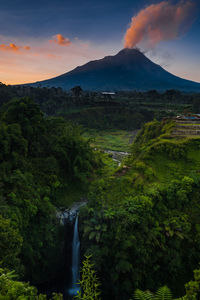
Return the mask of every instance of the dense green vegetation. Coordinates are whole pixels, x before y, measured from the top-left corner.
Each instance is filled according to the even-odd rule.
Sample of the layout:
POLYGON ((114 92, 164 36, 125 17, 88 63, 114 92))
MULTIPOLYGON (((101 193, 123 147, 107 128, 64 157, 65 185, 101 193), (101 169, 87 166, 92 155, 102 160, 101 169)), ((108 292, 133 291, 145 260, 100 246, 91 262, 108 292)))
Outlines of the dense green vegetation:
POLYGON ((100 93, 83 91, 80 93, 68 92, 64 91, 60 88, 46 88, 23 86, 8 86, 1 84, 0 87, 0 105, 14 98, 18 98, 27 96, 33 99, 47 115, 62 115, 83 125, 90 128, 103 129, 121 129, 132 130, 155 117, 161 118, 167 115, 171 115, 183 112, 185 110, 199 113, 200 98, 200 94, 185 94, 175 90, 171 90, 161 93, 153 90, 146 92, 138 92, 134 91, 130 92, 118 92, 112 97, 105 97, 100 93))
POLYGON ((59 225, 59 221, 56 217, 56 211, 63 207, 67 208, 74 199, 71 194, 78 187, 79 196, 86 194, 88 185, 88 178, 94 175, 95 169, 101 164, 98 154, 93 152, 86 140, 81 137, 79 128, 74 126, 59 118, 46 118, 35 103, 27 97, 20 100, 14 100, 1 107, 0 114, 0 209, 0 259, 1 267, 16 270, 20 277, 28 280, 35 284, 40 284, 47 281, 51 281, 62 275, 63 249, 64 242, 63 229, 59 225))
POLYGON ((175 296, 180 296, 184 294, 184 285, 192 276, 192 271, 197 267, 200 260, 199 227, 199 219, 200 213, 199 206, 200 176, 199 178, 200 162, 199 150, 200 144, 200 139, 177 139, 172 137, 170 133, 173 129, 173 122, 162 121, 164 122, 153 121, 143 127, 132 146, 132 152, 125 164, 109 176, 101 177, 91 185, 88 207, 83 210, 83 243, 86 253, 93 255, 96 266, 102 281, 104 299, 128 299, 135 288, 155 290, 162 286, 167 284, 175 296))
MULTIPOLYGON (((17 280, 15 275, 13 271, 12 272, 8 272, 2 269, 0 269, 0 300, 16 300, 14 299, 21 300, 47 300, 47 296, 42 294, 38 294, 38 292, 36 288, 32 286, 31 286, 27 283, 22 282, 17 280)), ((62 300, 63 296, 62 295, 57 293, 53 293, 52 298, 49 300, 62 300)))
MULTIPOLYGON (((141 128, 143 124, 155 118, 159 120, 168 116, 172 116, 186 112, 200 112, 200 94, 188 94, 182 93, 176 90, 171 90, 161 93, 154 90, 146 92, 139 92, 135 91, 129 92, 117 92, 113 97, 104 96, 100 93, 83 91, 78 86, 68 92, 64 91, 60 88, 49 88, 22 86, 8 86, 0 84, 0 106, 4 103, 14 98, 29 97, 35 101, 46 115, 50 116, 61 116, 71 121, 76 124, 82 125, 86 135, 92 138, 96 137, 95 145, 100 147, 112 150, 117 150, 118 143, 118 139, 115 140, 116 133, 119 137, 122 131, 133 131, 141 128), (110 132, 116 132, 110 138, 110 132), (79 88, 77 93, 75 88, 79 88)), ((123 142, 123 136, 120 140, 123 150, 128 147, 123 142)))
POLYGON ((160 93, 154 90, 146 92, 117 92, 115 96, 111 97, 105 97, 100 93, 83 91, 78 89, 78 93, 73 88, 71 92, 64 91, 60 88, 47 88, 23 86, 8 86, 0 84, 0 106, 5 103, 14 98, 29 97, 35 101, 46 115, 57 116, 61 116, 71 121, 76 124, 82 125, 85 136, 92 139, 92 145, 99 148, 122 151, 127 151, 128 148, 127 131, 131 133, 133 131, 141 128, 143 124, 155 118, 159 120, 167 116, 172 116, 186 112, 193 112, 198 113, 200 106, 200 98, 199 94, 185 94, 175 90, 169 90, 163 93, 160 93))
POLYGON ((194 280, 192 280, 185 284, 185 290, 186 292, 184 296, 180 298, 176 299, 174 299, 170 290, 167 286, 164 286, 158 289, 156 293, 152 293, 152 292, 148 290, 146 291, 142 291, 138 289, 134 292, 134 294, 133 298, 136 300, 154 300, 152 299, 159 300, 194 300, 199 299, 200 285, 200 270, 198 269, 199 270, 194 270, 194 280))
MULTIPOLYGON (((200 191, 200 138, 179 138, 172 135, 174 123, 166 118, 161 122, 154 119, 166 116, 172 116, 185 110, 199 112, 199 95, 188 95, 173 91, 168 91, 162 94, 152 91, 145 93, 117 93, 115 99, 105 99, 97 93, 82 93, 82 95, 72 95, 59 89, 20 87, 13 87, 1 85, 0 90, 0 269, 0 299, 12 300, 19 299, 41 300, 46 299, 46 295, 40 295, 32 285, 39 287, 43 284, 62 281, 64 270, 64 234, 56 215, 57 210, 67 208, 76 200, 87 196, 89 204, 80 211, 80 227, 82 254, 93 255, 93 264, 88 259, 83 263, 82 290, 77 299, 95 299, 99 299, 99 276, 102 299, 126 300, 132 298, 134 291, 139 289, 142 295, 146 294, 143 290, 159 291, 160 287, 167 285, 173 296, 185 299, 199 299, 199 273, 195 270, 195 281, 191 281, 186 287, 186 296, 184 286, 192 277, 193 270, 198 268, 200 260, 200 209, 199 205, 200 191), (98 148, 129 151, 130 155, 119 167, 106 155, 93 150, 91 145, 98 148), (134 130, 138 129, 147 121, 151 121, 142 127, 132 145, 134 130), (15 279, 12 269, 18 274, 15 279), (77 123, 86 127, 80 129, 77 123), (94 270, 95 265, 98 276, 94 270)), ((62 299, 62 295, 54 294, 51 299, 62 299)), ((151 292, 152 299, 158 297, 151 292)))

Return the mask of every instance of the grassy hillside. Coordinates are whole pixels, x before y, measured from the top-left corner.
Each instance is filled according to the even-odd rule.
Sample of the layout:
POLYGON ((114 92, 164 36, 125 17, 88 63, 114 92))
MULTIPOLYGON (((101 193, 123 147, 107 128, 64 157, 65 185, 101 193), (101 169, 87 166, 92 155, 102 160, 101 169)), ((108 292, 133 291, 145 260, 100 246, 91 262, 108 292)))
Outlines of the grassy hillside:
MULTIPOLYGON (((174 136, 173 133, 175 126, 175 122, 168 120, 163 122, 153 121, 145 124, 136 137, 133 144, 129 147, 130 155, 121 167, 117 169, 115 173, 107 179, 107 184, 109 192, 106 194, 107 199, 111 199, 111 203, 113 203, 114 194, 116 197, 115 201, 121 201, 121 194, 138 193, 145 193, 152 189, 155 186, 167 186, 172 181, 182 179, 185 175, 195 179, 200 173, 200 136, 192 137, 188 136, 184 137, 174 136)), ((109 201, 107 203, 108 206, 109 201)))
POLYGON ((200 259, 200 245, 199 241, 200 231, 199 217, 200 213, 199 203, 200 193, 200 138, 180 137, 172 135, 176 124, 168 119, 162 122, 154 121, 146 124, 138 134, 131 148, 131 153, 122 166, 112 173, 104 175, 92 183, 88 205, 83 212, 82 231, 84 249, 86 253, 92 253, 96 265, 101 278, 104 299, 118 299, 123 300, 130 299, 135 288, 154 290, 165 284, 171 288, 175 296, 180 297, 184 294, 183 286, 192 276, 192 270, 198 267, 200 259))
POLYGON ((129 160, 129 164, 136 177, 135 181, 140 180, 148 181, 150 185, 152 182, 167 183, 171 180, 180 178, 187 175, 193 177, 198 176, 200 169, 200 154, 199 150, 200 144, 200 136, 183 136, 179 137, 172 134, 176 125, 173 121, 160 122, 154 121, 145 125, 137 137, 132 147, 132 154, 129 160), (148 172, 152 176, 147 176, 148 172))

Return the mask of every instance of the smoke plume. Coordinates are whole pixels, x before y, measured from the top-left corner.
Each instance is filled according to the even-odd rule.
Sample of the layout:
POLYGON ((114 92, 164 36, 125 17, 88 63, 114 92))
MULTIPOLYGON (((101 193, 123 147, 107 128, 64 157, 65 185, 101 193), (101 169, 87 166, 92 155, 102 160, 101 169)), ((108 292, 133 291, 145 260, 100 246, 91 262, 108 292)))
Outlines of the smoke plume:
POLYGON ((168 1, 163 1, 157 4, 153 4, 140 11, 137 15, 133 17, 130 26, 126 32, 125 38, 124 48, 133 48, 137 45, 143 44, 145 47, 152 48, 161 41, 164 41, 174 39, 181 35, 188 29, 192 22, 192 17, 195 5, 191 0, 181 0, 178 4, 173 4, 168 1))

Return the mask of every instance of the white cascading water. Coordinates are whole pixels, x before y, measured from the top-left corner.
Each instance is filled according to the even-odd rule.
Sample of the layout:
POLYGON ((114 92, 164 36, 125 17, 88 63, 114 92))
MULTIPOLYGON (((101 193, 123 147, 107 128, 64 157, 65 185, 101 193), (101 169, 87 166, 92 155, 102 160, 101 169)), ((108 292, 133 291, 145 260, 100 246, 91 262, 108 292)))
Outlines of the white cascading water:
POLYGON ((70 289, 69 290, 69 294, 72 295, 77 295, 78 291, 80 290, 78 282, 79 282, 80 276, 80 269, 79 271, 80 263, 80 244, 78 228, 78 213, 76 216, 74 227, 73 239, 72 248, 72 285, 70 289))

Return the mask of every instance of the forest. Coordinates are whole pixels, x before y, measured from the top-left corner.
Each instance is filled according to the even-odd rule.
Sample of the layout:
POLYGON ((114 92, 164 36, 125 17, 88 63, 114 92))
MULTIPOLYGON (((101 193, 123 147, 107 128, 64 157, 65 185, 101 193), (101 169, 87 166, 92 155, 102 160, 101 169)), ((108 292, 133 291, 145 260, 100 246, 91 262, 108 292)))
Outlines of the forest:
POLYGON ((0 255, 1 269, 15 270, 19 277, 38 285, 47 280, 52 280, 59 276, 62 264, 63 252, 61 241, 62 229, 59 225, 56 216, 56 210, 61 207, 69 205, 75 195, 71 195, 73 190, 77 190, 77 185, 79 188, 78 193, 85 194, 89 177, 94 176, 96 170, 101 164, 100 157, 93 151, 88 142, 81 137, 79 128, 67 123, 64 119, 51 117, 46 119, 37 105, 27 97, 19 100, 14 100, 1 107, 0 116, 1 120, 0 131, 0 187, 1 191, 0 204, 1 211, 0 218, 0 255))
POLYGON ((61 284, 64 278, 66 254, 65 249, 64 230, 57 217, 57 212, 67 208, 79 199, 87 199, 87 205, 80 209, 79 226, 81 245, 82 276, 80 282, 81 290, 75 298, 88 300, 111 299, 121 300, 138 299, 200 299, 200 208, 199 204, 200 194, 200 140, 198 136, 176 137, 172 134, 175 125, 172 116, 183 113, 199 113, 200 98, 199 94, 183 94, 177 91, 167 91, 162 94, 152 91, 146 93, 134 92, 116 94, 115 99, 106 99, 96 93, 83 92, 79 95, 64 92, 60 89, 32 88, 0 85, 0 275, 0 299, 11 300, 20 299, 40 300, 47 299, 58 300, 63 299, 61 284), (97 133, 101 130, 127 130, 141 129, 129 147, 129 155, 117 166, 107 154, 93 147, 91 139, 83 136, 85 129, 95 129, 97 133), (51 286, 51 293, 46 292, 46 285, 51 286))

